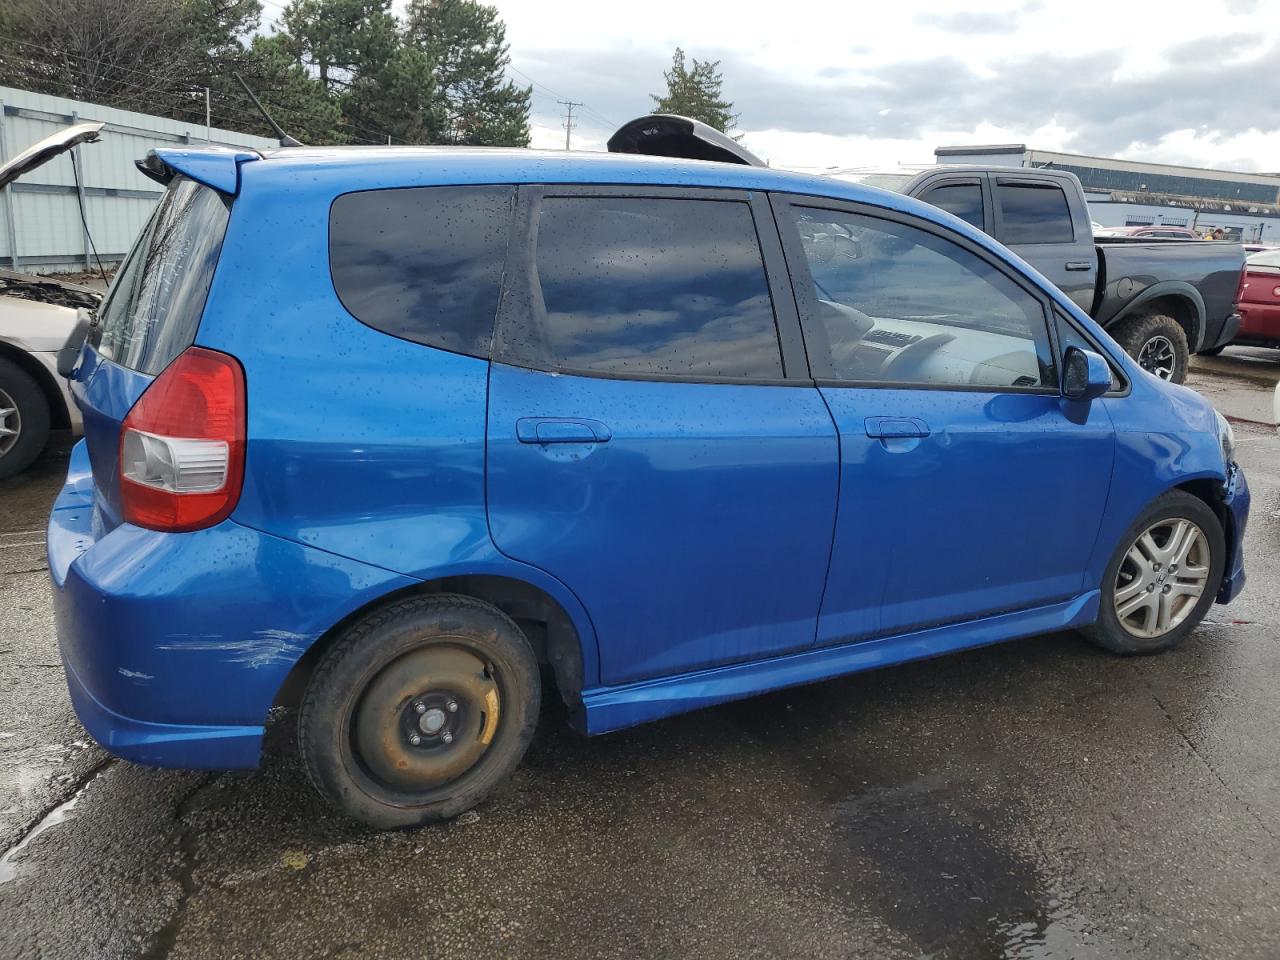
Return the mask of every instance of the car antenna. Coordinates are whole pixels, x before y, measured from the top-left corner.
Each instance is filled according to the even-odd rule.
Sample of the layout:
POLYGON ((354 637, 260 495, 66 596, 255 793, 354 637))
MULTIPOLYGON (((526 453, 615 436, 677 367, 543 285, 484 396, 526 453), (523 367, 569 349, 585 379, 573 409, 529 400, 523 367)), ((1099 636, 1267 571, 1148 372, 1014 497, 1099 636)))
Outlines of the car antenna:
POLYGON ((286 133, 283 129, 271 116, 238 72, 233 72, 232 75, 240 85, 271 128, 278 138, 280 147, 301 147, 302 143, 286 133))

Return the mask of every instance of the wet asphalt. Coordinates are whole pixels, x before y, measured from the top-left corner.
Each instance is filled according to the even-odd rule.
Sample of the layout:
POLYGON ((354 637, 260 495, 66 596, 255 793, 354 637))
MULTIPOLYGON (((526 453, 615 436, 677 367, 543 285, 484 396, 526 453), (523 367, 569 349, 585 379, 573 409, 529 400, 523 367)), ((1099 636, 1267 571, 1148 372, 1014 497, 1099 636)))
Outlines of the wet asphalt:
POLYGON ((1247 546, 1250 583, 1236 604, 1211 609, 1208 621, 1177 652, 1154 658, 1118 659, 1062 633, 773 694, 591 740, 573 735, 551 705, 523 767, 495 798, 451 824, 383 835, 351 825, 327 811, 306 782, 290 743, 293 716, 275 718, 262 771, 247 775, 154 771, 111 760, 81 730, 69 705, 56 650, 41 539, 45 515, 62 479, 67 442, 59 442, 30 473, 0 488, 0 958, 630 957, 1275 958, 1280 948, 1280 435, 1254 420, 1280 370, 1280 355, 1231 350, 1210 365, 1199 363, 1191 381, 1238 421, 1239 454, 1255 495, 1247 546))

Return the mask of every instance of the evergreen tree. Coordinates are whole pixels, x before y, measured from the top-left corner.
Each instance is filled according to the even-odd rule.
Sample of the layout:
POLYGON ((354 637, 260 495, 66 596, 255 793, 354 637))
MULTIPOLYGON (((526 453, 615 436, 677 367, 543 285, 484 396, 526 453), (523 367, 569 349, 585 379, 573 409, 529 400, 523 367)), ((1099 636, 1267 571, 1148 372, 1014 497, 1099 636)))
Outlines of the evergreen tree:
POLYGON ((472 0, 411 0, 406 13, 404 37, 407 44, 421 51, 432 64, 437 93, 447 118, 446 142, 479 145, 525 146, 529 143, 529 115, 531 91, 508 82, 503 74, 510 61, 504 26, 495 8, 472 0))
POLYGON ((694 58, 691 67, 687 66, 684 51, 677 47, 674 53, 672 68, 664 73, 668 88, 665 95, 650 95, 655 102, 654 113, 673 113, 701 121, 722 132, 728 133, 737 123, 738 115, 733 113, 733 104, 721 98, 722 77, 719 70, 719 61, 700 61, 694 58))

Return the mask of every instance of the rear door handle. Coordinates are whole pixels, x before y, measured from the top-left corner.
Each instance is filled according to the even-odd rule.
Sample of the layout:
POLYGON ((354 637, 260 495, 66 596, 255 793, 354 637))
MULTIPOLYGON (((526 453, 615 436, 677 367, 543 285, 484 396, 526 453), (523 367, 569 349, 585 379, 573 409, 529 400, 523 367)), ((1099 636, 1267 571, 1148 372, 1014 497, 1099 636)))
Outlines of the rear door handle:
POLYGON ((1085 260, 1078 260, 1076 261, 1067 261, 1065 265, 1066 270, 1071 271, 1088 271, 1094 268, 1093 262, 1085 260))
POLYGON ((900 417, 868 417, 864 420, 866 436, 876 438, 922 438, 930 435, 930 431, 926 423, 918 418, 900 417))
POLYGON ((571 418, 535 418, 518 418, 516 425, 517 440, 524 443, 601 443, 611 440, 611 431, 604 423, 595 420, 571 418))

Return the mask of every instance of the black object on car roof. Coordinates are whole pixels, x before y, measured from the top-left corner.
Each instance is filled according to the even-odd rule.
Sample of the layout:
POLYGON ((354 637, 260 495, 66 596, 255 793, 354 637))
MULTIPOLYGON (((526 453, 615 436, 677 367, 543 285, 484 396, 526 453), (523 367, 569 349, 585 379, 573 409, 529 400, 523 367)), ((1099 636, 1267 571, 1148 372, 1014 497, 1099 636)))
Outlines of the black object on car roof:
POLYGON ((716 161, 764 167, 765 163, 733 139, 701 121, 673 114, 654 114, 637 118, 623 125, 612 135, 607 144, 608 152, 716 161))

